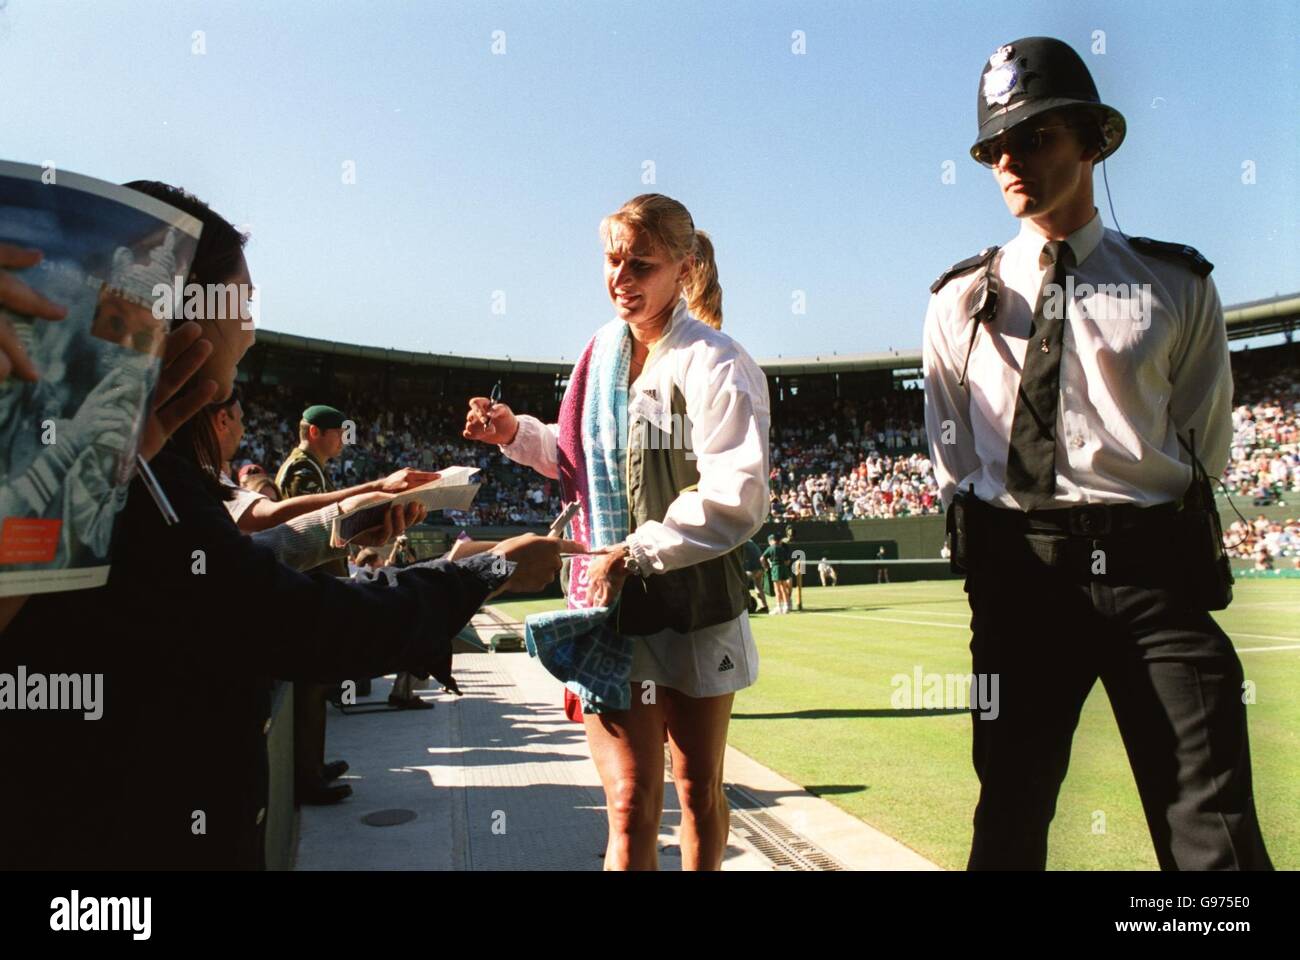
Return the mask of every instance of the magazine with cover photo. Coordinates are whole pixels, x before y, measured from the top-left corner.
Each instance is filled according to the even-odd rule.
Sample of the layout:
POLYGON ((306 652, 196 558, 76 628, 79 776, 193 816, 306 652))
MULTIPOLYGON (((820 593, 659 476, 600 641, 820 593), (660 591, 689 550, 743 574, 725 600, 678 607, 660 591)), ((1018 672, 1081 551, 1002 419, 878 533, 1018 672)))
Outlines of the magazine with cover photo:
POLYGON ((382 502, 361 507, 339 515, 332 521, 331 542, 336 548, 348 545, 359 535, 383 524, 385 515, 394 503, 421 502, 430 513, 449 510, 462 511, 469 509, 481 484, 471 482, 471 478, 480 471, 477 467, 451 466, 438 470, 438 479, 398 494, 389 495, 382 502))
POLYGON ((108 577, 113 529, 135 471, 136 453, 160 370, 170 316, 175 315, 174 292, 182 287, 197 247, 201 222, 137 191, 72 173, 0 161, 0 243, 41 250, 44 259, 13 276, 68 311, 61 321, 31 319, 0 307, 0 323, 11 324, 40 377, 33 383, 11 376, 0 383, 0 596, 84 589, 102 585, 108 577))

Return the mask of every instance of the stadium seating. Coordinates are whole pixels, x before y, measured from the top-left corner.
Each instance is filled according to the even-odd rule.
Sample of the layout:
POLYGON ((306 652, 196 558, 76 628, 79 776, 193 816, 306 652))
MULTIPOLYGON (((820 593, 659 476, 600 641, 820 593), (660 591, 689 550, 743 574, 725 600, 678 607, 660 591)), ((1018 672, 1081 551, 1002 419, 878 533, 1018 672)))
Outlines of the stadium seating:
MULTIPOLYGON (((805 373, 800 395, 773 386, 771 520, 837 522, 935 514, 942 512, 923 425, 922 390, 862 391, 863 396, 823 398, 829 393, 805 373)), ((256 461, 272 473, 297 442, 297 413, 312 402, 329 402, 341 408, 356 425, 356 442, 328 466, 335 484, 345 486, 376 478, 401 467, 465 464, 481 467, 483 487, 472 509, 462 514, 446 514, 444 521, 461 527, 546 525, 561 509, 558 484, 510 462, 491 448, 461 439, 467 396, 450 399, 458 384, 443 380, 443 397, 427 402, 393 402, 374 391, 322 385, 316 388, 262 384, 247 378, 243 383, 246 435, 233 467, 256 461)), ((1234 499, 1261 508, 1300 494, 1300 378, 1287 347, 1233 353, 1235 396, 1231 458, 1221 480, 1234 499)), ((1224 533, 1234 558, 1256 560, 1261 570, 1280 562, 1300 568, 1300 520, 1258 517, 1246 524, 1236 520, 1224 533)), ((557 389, 564 381, 535 374, 510 381, 517 413, 527 409, 546 420, 555 418, 557 389)), ((381 377, 362 374, 351 383, 377 383, 381 377)), ((490 375, 458 370, 461 375, 487 382, 490 375)))

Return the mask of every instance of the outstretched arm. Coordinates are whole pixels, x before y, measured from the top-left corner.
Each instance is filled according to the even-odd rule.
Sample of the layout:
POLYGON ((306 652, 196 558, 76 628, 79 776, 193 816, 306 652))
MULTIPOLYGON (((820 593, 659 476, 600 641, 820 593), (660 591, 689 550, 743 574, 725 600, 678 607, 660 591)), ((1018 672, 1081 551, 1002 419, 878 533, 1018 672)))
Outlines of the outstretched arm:
POLYGON ((120 549, 114 556, 111 583, 125 593, 130 607, 149 610, 165 596, 170 609, 210 610, 213 596, 236 597, 245 609, 257 611, 257 630, 233 630, 219 617, 196 619, 191 629, 209 636, 186 638, 211 668, 246 671, 252 666, 272 677, 329 682, 406 670, 422 675, 444 671, 450 657, 450 642, 489 595, 509 578, 516 565, 492 554, 457 562, 431 561, 396 571, 394 577, 366 583, 350 582, 319 573, 299 573, 279 563, 272 551, 239 532, 220 503, 205 490, 198 469, 174 457, 159 456, 154 469, 176 507, 181 523, 167 527, 138 480, 133 484, 124 522, 133 535, 119 539, 120 549))
POLYGON ((511 443, 498 445, 501 452, 514 461, 530 467, 539 473, 552 479, 558 479, 558 463, 557 446, 558 424, 546 424, 534 417, 524 415, 517 417, 518 429, 511 443))
POLYGON ((527 466, 552 479, 558 479, 557 448, 558 425, 546 424, 529 415, 516 416, 505 403, 492 403, 487 397, 471 398, 462 437, 494 444, 510 459, 527 466))

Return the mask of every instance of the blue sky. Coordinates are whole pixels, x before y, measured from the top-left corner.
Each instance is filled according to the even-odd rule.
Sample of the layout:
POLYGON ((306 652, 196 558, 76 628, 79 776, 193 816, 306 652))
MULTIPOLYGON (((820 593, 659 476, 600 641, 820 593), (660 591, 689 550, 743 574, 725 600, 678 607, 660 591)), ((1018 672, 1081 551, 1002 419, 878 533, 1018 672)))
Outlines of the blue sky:
MULTIPOLYGON (((0 156, 121 181, 148 177, 183 185, 254 234, 247 253, 267 329, 386 347, 521 358, 574 358, 593 330, 612 315, 602 282, 598 221, 636 193, 658 191, 682 200, 716 243, 727 330, 760 359, 919 347, 928 285, 944 267, 1016 232, 988 173, 969 159, 979 70, 997 45, 1025 35, 1058 35, 1083 53, 1103 94, 1128 119, 1128 140, 1107 165, 1116 211, 1126 232, 1193 244, 1217 264, 1214 276, 1226 304, 1300 290, 1300 4, 985 2, 744 3, 610 2, 208 2, 8 0, 0 15, 0 156), (807 314, 791 313, 795 290, 805 291, 807 314), (343 184, 343 162, 355 162, 356 183, 343 184), (945 160, 955 163, 956 183, 941 182, 945 160), (493 31, 504 31, 505 54, 493 54, 493 31), (793 32, 806 36, 806 54, 792 53, 793 32), (505 292, 505 315, 491 312, 497 290, 505 292), (655 184, 642 183, 644 161, 654 162, 655 184), (1104 31, 1105 53, 1092 53, 1094 31, 1104 31), (204 55, 192 52, 194 31, 203 31, 204 55), (1257 182, 1241 182, 1248 161, 1257 182)), ((1111 224, 1098 174, 1099 208, 1111 224)))

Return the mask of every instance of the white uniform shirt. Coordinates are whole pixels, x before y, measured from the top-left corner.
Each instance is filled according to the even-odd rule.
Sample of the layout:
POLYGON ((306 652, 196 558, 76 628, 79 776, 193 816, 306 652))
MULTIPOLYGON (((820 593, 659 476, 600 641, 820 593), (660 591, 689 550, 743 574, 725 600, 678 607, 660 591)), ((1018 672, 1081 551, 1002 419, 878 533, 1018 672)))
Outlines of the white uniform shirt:
MULTIPOLYGON (((1093 219, 1066 239, 1075 256, 1073 299, 1066 298, 1056 433, 1056 505, 1129 502, 1147 506, 1180 499, 1191 481, 1191 460, 1176 439, 1194 429, 1196 452, 1212 479, 1223 474, 1232 436, 1232 384, 1225 326, 1215 284, 1182 262, 1141 253, 1094 215, 1093 219)), ((958 383, 973 324, 966 311, 966 294, 982 275, 982 268, 953 279, 931 297, 924 326, 925 423, 943 503, 973 483, 977 498, 1019 510, 1004 484, 1012 424, 1033 312, 1046 270, 1038 260, 1046 240, 1025 221, 1018 236, 999 251, 996 269, 1002 284, 995 317, 980 330, 970 360, 965 389, 958 383)))

